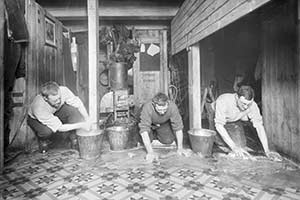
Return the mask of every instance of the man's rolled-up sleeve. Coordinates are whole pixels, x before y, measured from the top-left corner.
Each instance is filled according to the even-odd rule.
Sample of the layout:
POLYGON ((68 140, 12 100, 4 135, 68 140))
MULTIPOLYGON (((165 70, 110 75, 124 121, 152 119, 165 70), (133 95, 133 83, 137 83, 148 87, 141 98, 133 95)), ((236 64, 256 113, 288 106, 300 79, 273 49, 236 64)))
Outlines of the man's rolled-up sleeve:
POLYGON ((170 119, 172 128, 174 132, 175 131, 181 130, 183 129, 183 125, 182 118, 176 105, 174 104, 171 109, 172 109, 172 114, 170 119))
POLYGON ((33 116, 40 122, 48 127, 54 132, 56 132, 62 125, 62 123, 59 118, 52 114, 51 112, 47 112, 44 107, 43 109, 40 108, 33 108, 32 111, 33 116))
POLYGON ((215 106, 215 119, 214 119, 216 126, 217 124, 220 125, 224 126, 226 124, 225 111, 226 108, 225 107, 220 101, 216 101, 215 106))
POLYGON ((83 104, 79 97, 75 96, 72 92, 71 90, 70 90, 66 87, 61 86, 61 90, 65 99, 64 99, 66 104, 70 105, 76 108, 79 108, 83 106, 83 104))
POLYGON ((144 132, 148 132, 148 134, 151 130, 151 123, 152 125, 151 116, 151 112, 152 112, 151 110, 147 104, 145 104, 142 109, 140 117, 140 121, 139 126, 140 130, 140 134, 144 132))
POLYGON ((260 111, 256 103, 255 102, 251 105, 250 110, 250 111, 248 115, 248 116, 250 119, 253 125, 253 127, 257 128, 258 126, 263 125, 263 121, 262 117, 260 113, 260 111))

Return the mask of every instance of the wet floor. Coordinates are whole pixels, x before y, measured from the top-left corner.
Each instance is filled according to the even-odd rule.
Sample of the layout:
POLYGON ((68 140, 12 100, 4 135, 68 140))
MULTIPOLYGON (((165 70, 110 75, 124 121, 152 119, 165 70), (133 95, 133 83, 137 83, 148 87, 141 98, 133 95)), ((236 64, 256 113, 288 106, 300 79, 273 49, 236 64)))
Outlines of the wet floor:
POLYGON ((2 199, 102 199, 110 200, 125 199, 155 199, 176 200, 188 199, 192 200, 203 199, 287 199, 300 199, 300 171, 299 166, 285 158, 282 162, 271 161, 262 156, 258 156, 256 161, 233 159, 222 153, 215 152, 211 158, 203 158, 197 154, 193 154, 189 157, 178 156, 174 148, 158 148, 154 150, 160 154, 159 162, 149 164, 145 162, 145 150, 141 147, 117 152, 104 150, 98 159, 91 161, 82 160, 78 151, 67 149, 53 149, 45 154, 35 153, 21 155, 5 167, 4 174, 0 178, 0 190, 2 199))

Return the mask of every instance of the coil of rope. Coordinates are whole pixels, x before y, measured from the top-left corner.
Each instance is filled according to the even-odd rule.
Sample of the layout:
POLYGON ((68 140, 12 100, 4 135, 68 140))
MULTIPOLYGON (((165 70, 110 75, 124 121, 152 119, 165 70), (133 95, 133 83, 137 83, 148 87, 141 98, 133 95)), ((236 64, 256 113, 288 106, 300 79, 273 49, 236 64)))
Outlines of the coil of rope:
POLYGON ((178 88, 177 87, 173 85, 169 85, 168 90, 168 95, 170 100, 174 102, 176 101, 178 93, 178 88))

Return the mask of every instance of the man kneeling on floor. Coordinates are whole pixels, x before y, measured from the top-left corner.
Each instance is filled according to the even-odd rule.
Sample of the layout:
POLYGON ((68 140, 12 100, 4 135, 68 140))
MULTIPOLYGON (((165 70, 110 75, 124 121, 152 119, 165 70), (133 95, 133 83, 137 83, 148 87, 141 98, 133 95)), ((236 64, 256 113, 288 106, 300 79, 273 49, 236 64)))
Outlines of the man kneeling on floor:
POLYGON ((147 152, 146 159, 149 162, 151 162, 158 159, 158 155, 154 152, 151 144, 154 139, 156 139, 163 144, 172 144, 177 138, 177 152, 179 155, 183 155, 187 156, 189 153, 189 151, 183 149, 183 133, 182 131, 183 127, 183 123, 177 107, 175 103, 169 100, 167 96, 162 93, 157 93, 150 102, 145 103, 142 108, 140 116, 140 121, 139 126, 140 130, 140 134, 147 152))
POLYGON ((91 126, 88 114, 81 100, 71 92, 68 88, 63 86, 59 86, 56 82, 48 82, 41 86, 40 94, 37 95, 32 102, 29 108, 28 115, 29 115, 27 120, 29 125, 37 135, 41 152, 47 152, 48 146, 51 142, 51 138, 54 133, 66 132, 64 136, 69 138, 71 144, 71 148, 77 148, 77 137, 74 130, 79 129, 90 130, 91 126))
POLYGON ((244 130, 241 121, 246 121, 250 120, 257 132, 260 141, 263 147, 265 153, 268 158, 273 159, 280 159, 280 155, 275 152, 271 152, 269 149, 268 142, 261 114, 259 109, 257 105, 254 101, 254 90, 249 86, 241 86, 236 93, 227 93, 220 95, 217 99, 215 103, 215 125, 216 129, 226 144, 230 147, 233 152, 235 157, 246 158, 251 158, 250 154, 245 150, 246 144, 246 138, 244 134, 244 130))

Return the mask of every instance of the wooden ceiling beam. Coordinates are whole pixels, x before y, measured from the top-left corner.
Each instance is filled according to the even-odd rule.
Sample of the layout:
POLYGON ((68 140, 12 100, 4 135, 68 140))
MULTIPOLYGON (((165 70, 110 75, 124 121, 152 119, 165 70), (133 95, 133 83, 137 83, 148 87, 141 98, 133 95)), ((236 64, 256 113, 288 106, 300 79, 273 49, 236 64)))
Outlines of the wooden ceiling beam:
MULTIPOLYGON (((99 19, 112 20, 124 19, 128 20, 132 19, 139 20, 171 20, 176 14, 179 7, 175 5, 163 5, 151 4, 149 3, 144 5, 138 4, 123 4, 125 3, 119 4, 114 3, 112 4, 107 4, 99 5, 99 19)), ((60 20, 76 20, 87 19, 87 7, 84 5, 79 6, 79 5, 75 6, 69 5, 58 5, 52 4, 54 5, 48 4, 50 5, 42 5, 46 10, 50 12, 53 16, 60 20)))
MULTIPOLYGON (((99 3, 99 7, 98 11, 100 19, 109 20, 171 20, 176 14, 180 6, 179 1, 149 1, 143 0, 123 1, 119 0, 115 1, 108 1, 100 0, 99 3)), ((38 3, 55 17, 60 20, 78 20, 87 19, 87 6, 86 2, 82 1, 65 1, 37 0, 38 3)))

